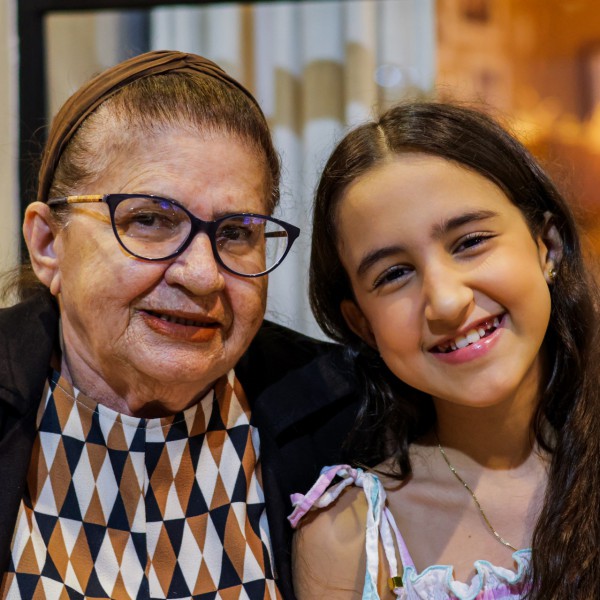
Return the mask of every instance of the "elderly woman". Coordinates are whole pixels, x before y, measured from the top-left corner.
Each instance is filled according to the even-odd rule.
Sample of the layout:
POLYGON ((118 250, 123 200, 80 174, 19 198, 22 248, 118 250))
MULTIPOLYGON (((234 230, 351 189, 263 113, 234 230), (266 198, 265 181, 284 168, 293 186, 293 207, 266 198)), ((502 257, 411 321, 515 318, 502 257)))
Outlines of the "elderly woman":
POLYGON ((293 598, 289 576, 289 532, 284 525, 287 493, 308 483, 321 465, 338 459, 340 442, 353 414, 347 379, 338 371, 336 350, 272 324, 263 324, 268 273, 282 262, 300 230, 271 216, 278 199, 279 165, 263 115, 250 93, 213 63, 197 56, 175 52, 152 52, 126 61, 92 79, 70 98, 53 121, 41 166, 37 201, 27 207, 23 227, 35 283, 21 281, 22 303, 0 312, 0 507, 1 598, 293 598))

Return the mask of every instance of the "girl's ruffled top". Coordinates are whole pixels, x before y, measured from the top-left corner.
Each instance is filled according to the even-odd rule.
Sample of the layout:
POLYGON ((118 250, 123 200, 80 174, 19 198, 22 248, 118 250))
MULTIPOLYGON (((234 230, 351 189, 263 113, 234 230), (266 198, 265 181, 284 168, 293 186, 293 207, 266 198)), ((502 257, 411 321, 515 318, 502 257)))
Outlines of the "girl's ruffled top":
POLYGON ((515 571, 496 566, 485 560, 479 560, 474 563, 476 573, 469 583, 454 581, 452 565, 433 565, 418 573, 394 519, 386 504, 386 493, 377 475, 344 464, 324 468, 318 480, 306 495, 292 494, 292 502, 295 508, 288 518, 294 529, 309 510, 330 506, 347 486, 356 485, 364 490, 368 506, 366 528, 366 571, 362 599, 367 600, 378 600, 377 579, 379 558, 378 545, 380 539, 388 565, 390 586, 398 599, 407 600, 518 600, 526 594, 529 588, 527 573, 531 557, 531 550, 525 549, 514 552, 515 571), (402 574, 400 577, 397 557, 401 562, 402 574))

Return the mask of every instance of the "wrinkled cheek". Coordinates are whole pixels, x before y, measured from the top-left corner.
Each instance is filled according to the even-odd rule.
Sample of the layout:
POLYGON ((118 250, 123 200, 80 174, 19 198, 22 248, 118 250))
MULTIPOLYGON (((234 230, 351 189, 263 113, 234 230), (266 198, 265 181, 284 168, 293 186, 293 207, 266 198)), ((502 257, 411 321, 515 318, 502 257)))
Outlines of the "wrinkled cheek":
POLYGON ((253 301, 245 303, 244 305, 238 306, 238 311, 234 308, 232 333, 231 337, 240 348, 235 349, 240 353, 244 351, 258 331, 262 323, 266 307, 266 303, 264 299, 255 297, 253 301))
POLYGON ((266 310, 267 298, 267 278, 266 278, 253 281, 257 288, 252 291, 255 293, 247 295, 246 302, 240 303, 243 310, 245 307, 245 315, 247 323, 253 327, 258 327, 262 322, 266 310))
POLYGON ((254 314, 253 314, 250 322, 252 327, 257 329, 263 321, 266 308, 266 303, 261 303, 257 308, 254 314))
POLYGON ((151 332, 142 327, 134 321, 124 328, 123 333, 119 336, 117 336, 119 341, 126 347, 132 348, 151 345, 151 338, 150 340, 151 332))

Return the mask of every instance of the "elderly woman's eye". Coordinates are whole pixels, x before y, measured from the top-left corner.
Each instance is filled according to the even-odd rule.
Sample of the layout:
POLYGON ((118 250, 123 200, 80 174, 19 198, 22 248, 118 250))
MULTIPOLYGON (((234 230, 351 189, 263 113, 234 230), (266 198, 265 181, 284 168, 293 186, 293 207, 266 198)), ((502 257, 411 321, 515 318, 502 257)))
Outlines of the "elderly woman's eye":
POLYGON ((141 211, 130 213, 126 219, 120 219, 120 225, 125 228, 135 227, 144 228, 146 227, 155 229, 160 228, 172 229, 176 227, 181 220, 174 218, 172 214, 156 211, 141 211))
POLYGON ((257 238, 259 229, 250 225, 232 224, 227 224, 219 229, 218 234, 218 242, 221 244, 225 244, 233 242, 240 243, 253 243, 257 238))
POLYGON ((131 221, 139 225, 148 226, 160 226, 161 221, 156 213, 142 213, 134 216, 131 221))
POLYGON ((170 212, 151 210, 130 211, 125 215, 115 221, 119 234, 123 238, 143 240, 154 242, 161 242, 181 237, 187 229, 184 221, 175 214, 170 212))
POLYGON ((225 241, 230 241, 234 240, 237 241, 246 239, 249 235, 249 232, 245 228, 237 226, 229 226, 222 228, 219 232, 219 238, 225 241))

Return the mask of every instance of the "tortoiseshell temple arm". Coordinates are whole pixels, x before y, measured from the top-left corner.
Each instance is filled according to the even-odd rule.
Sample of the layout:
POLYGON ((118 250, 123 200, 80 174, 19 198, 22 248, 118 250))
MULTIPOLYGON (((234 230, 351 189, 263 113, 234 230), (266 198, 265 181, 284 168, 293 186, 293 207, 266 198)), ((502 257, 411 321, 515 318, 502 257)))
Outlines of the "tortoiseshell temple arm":
POLYGON ((53 206, 65 204, 82 203, 99 202, 103 202, 106 196, 100 195, 74 195, 70 196, 49 199, 47 203, 49 206, 53 206))

